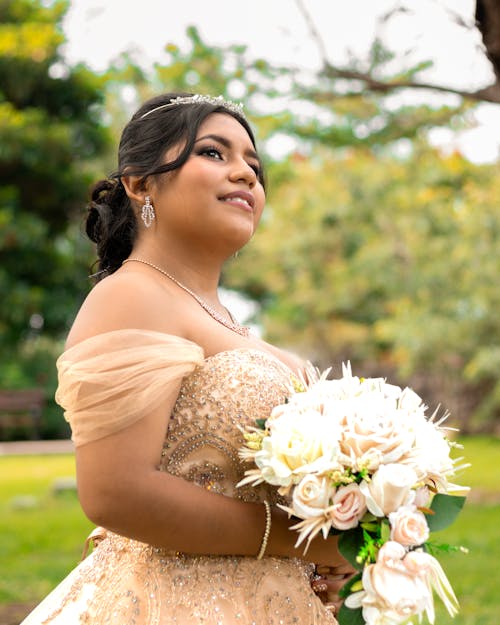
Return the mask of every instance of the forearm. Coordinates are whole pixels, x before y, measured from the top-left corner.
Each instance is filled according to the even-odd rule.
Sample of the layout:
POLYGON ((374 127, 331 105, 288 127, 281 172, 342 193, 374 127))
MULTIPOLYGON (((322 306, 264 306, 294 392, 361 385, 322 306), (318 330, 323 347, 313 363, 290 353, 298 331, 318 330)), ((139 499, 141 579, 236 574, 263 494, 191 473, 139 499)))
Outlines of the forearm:
MULTIPOLYGON (((93 522, 122 535, 169 550, 195 554, 256 556, 260 549, 266 525, 265 506, 261 503, 246 503, 240 500, 211 492, 186 480, 158 470, 158 459, 162 453, 157 443, 165 438, 161 415, 167 413, 166 407, 161 407, 157 415, 153 414, 118 433, 76 448, 76 456, 79 497, 84 511, 93 522)), ((289 529, 293 522, 283 510, 273 506, 271 530, 266 551, 267 556, 303 557, 303 544, 296 550, 297 533, 289 529)), ((337 550, 337 537, 327 539, 317 538, 311 544, 306 556, 312 562, 335 565, 343 561, 337 550)))
MULTIPOLYGON (((92 499, 84 508, 91 520, 113 531, 162 548, 190 553, 249 555, 257 555, 265 527, 265 509, 262 504, 246 503, 236 499, 212 493, 192 483, 164 472, 152 471, 144 475, 129 477, 108 488, 102 483, 92 499)), ((278 555, 286 555, 286 550, 293 541, 292 532, 286 545, 280 545, 284 537, 278 532, 274 532, 273 540, 278 555)), ((279 525, 281 515, 273 511, 279 525)))
MULTIPOLYGON (((94 522, 120 534, 166 549, 195 554, 256 556, 260 548, 266 525, 265 508, 263 504, 243 502, 237 499, 212 493, 192 483, 160 471, 152 471, 147 474, 131 477, 108 489, 101 485, 91 505, 87 506, 86 512, 94 522)), ((271 530, 265 554, 288 557, 303 557, 303 545, 297 549, 293 546, 298 535, 288 527, 294 522, 288 520, 286 513, 273 506, 271 530)), ((323 561, 333 565, 342 561, 331 538, 326 542, 320 537, 312 545, 307 557, 313 561, 323 561)))

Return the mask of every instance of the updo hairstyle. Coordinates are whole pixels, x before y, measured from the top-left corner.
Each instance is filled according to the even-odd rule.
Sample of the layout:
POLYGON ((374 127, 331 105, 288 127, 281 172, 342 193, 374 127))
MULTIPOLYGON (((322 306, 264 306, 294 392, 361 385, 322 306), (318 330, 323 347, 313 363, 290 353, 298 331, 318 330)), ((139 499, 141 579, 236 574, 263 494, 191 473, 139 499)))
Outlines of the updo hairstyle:
MULTIPOLYGON (((174 98, 193 95, 188 93, 166 93, 148 100, 138 109, 122 132, 118 153, 118 170, 106 179, 99 181, 92 187, 85 232, 97 246, 98 270, 93 276, 96 282, 117 270, 130 254, 138 232, 138 226, 136 216, 121 180, 122 175, 140 176, 142 185, 149 176, 159 175, 180 168, 188 159, 193 149, 200 125, 212 113, 222 113, 234 117, 246 130, 255 148, 255 139, 252 131, 244 116, 217 103, 201 101, 185 104, 173 104, 157 110, 143 117, 149 111, 167 104, 174 98), (184 143, 184 148, 177 158, 167 163, 163 163, 165 152, 180 143, 184 143)), ((264 184, 263 176, 259 180, 264 184)))

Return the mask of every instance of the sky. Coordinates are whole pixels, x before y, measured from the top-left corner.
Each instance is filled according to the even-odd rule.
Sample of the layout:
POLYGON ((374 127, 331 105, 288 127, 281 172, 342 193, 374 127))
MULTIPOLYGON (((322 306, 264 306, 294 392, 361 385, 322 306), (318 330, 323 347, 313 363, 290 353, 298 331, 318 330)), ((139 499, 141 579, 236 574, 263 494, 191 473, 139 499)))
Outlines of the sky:
MULTIPOLYGON (((246 44, 250 57, 263 58, 275 63, 291 64, 312 69, 319 67, 321 59, 318 46, 313 39, 296 0, 171 0, 72 0, 64 25, 68 41, 64 55, 71 63, 83 61, 96 71, 101 71, 124 50, 134 50, 134 59, 145 67, 166 60, 164 48, 168 42, 187 48, 186 27, 196 25, 204 40, 211 45, 246 44)), ((476 89, 493 81, 493 73, 481 50, 481 38, 473 23, 475 0, 313 0, 301 0, 314 22, 324 44, 328 58, 332 64, 345 64, 350 50, 357 56, 364 56, 376 32, 381 35, 385 44, 398 53, 397 61, 433 59, 435 67, 422 75, 421 79, 468 90, 476 89), (381 26, 380 17, 398 5, 405 9, 381 26), (456 24, 457 19, 464 22, 464 27, 456 24)), ((447 150, 459 149, 474 162, 490 162, 498 159, 500 152, 500 105, 484 104, 476 112, 476 126, 460 133, 444 129, 435 132, 430 139, 447 150)))

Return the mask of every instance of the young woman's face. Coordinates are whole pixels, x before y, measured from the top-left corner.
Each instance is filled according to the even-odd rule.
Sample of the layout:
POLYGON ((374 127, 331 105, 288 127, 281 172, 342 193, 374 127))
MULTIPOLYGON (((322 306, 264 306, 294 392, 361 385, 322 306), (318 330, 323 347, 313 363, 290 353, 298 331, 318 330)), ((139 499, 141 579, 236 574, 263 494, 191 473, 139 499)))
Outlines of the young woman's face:
MULTIPOLYGON (((152 194, 152 200, 158 215, 158 227, 165 228, 167 232, 194 244, 203 245, 211 244, 234 251, 246 243, 252 236, 259 222, 265 202, 265 193, 259 178, 260 163, 250 138, 243 126, 230 115, 215 113, 205 119, 199 129, 192 153, 182 167, 164 176, 152 194)), ((174 149, 165 155, 166 162, 177 156, 174 149)))

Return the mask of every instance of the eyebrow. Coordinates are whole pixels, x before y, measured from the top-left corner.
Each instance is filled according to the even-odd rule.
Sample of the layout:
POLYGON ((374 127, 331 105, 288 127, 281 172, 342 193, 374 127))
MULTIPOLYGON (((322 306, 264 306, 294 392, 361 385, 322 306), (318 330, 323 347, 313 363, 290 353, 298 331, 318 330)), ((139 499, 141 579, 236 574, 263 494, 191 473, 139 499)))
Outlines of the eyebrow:
MULTIPOLYGON (((214 140, 221 144, 225 147, 229 149, 232 147, 232 142, 222 136, 215 134, 209 134, 201 137, 195 140, 195 144, 203 140, 210 139, 214 140)), ((247 149, 245 152, 245 156, 253 158, 260 162, 260 159, 257 153, 252 149, 247 149)))

